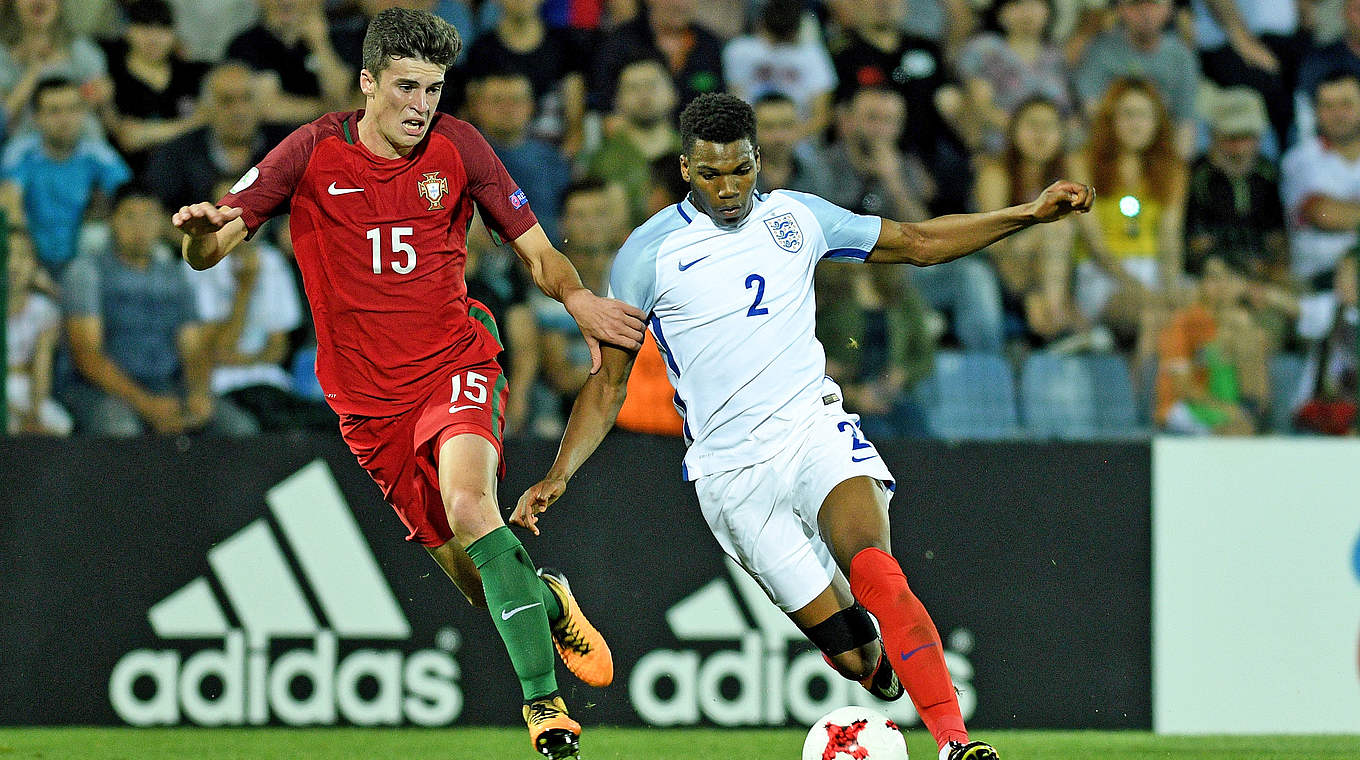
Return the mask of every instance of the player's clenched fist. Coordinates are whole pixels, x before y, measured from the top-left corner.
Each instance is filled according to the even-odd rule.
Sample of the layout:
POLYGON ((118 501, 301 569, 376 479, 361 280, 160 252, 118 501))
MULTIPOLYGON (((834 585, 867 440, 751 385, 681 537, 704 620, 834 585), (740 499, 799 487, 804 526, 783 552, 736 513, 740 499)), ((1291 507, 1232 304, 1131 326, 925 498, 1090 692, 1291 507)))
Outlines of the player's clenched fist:
POLYGON ((1047 187, 1034 202, 1034 218, 1041 223, 1055 221, 1073 212, 1084 213, 1090 210, 1095 197, 1095 189, 1091 186, 1064 180, 1060 180, 1047 187))
POLYGON ((242 213, 242 208, 224 207, 220 208, 213 203, 202 202, 187 206, 183 206, 172 217, 172 223, 184 233, 195 237, 216 232, 229 222, 240 217, 242 213))
POLYGON ((537 517, 541 514, 562 495, 566 487, 566 481, 560 478, 548 477, 531 487, 522 494, 512 514, 509 523, 528 529, 538 536, 537 517))

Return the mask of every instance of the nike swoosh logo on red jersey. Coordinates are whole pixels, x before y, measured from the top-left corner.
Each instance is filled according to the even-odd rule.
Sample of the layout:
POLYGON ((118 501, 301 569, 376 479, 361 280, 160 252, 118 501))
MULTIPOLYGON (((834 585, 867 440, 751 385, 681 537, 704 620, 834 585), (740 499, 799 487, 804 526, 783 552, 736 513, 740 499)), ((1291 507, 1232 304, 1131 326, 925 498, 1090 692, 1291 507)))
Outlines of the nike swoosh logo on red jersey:
POLYGON ((462 411, 483 408, 479 405, 473 404, 471 405, 451 406, 448 413, 453 414, 462 411))
POLYGON ((327 190, 330 195, 334 196, 358 192, 363 192, 364 188, 338 188, 333 181, 327 189, 327 190))

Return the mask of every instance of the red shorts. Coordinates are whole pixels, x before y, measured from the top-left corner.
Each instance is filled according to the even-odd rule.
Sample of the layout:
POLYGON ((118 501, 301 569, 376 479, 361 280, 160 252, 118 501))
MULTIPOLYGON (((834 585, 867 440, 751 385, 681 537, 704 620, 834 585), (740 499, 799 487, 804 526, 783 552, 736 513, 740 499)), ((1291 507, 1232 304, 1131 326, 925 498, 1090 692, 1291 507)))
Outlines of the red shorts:
POLYGON ((453 538, 439 487, 437 454, 442 444, 455 435, 469 433, 482 436, 492 443, 499 459, 498 476, 504 478, 505 466, 501 441, 508 386, 501 368, 494 360, 480 365, 449 370, 444 381, 423 401, 400 415, 385 417, 340 415, 341 434, 362 467, 368 472, 409 530, 407 540, 418 542, 427 547, 438 547, 453 538))

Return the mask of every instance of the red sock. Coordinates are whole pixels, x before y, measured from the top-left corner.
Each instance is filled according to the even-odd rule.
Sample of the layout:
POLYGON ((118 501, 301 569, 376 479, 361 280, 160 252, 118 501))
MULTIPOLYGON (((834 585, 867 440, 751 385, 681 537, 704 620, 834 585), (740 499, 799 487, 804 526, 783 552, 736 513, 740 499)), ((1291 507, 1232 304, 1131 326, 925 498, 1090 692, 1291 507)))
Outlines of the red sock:
POLYGON ((872 546, 857 553, 851 563, 850 585, 853 595, 879 622, 886 651, 892 665, 925 725, 941 748, 948 741, 967 742, 967 735, 954 688, 944 660, 941 642, 936 628, 927 611, 910 589, 898 562, 888 553, 872 546))

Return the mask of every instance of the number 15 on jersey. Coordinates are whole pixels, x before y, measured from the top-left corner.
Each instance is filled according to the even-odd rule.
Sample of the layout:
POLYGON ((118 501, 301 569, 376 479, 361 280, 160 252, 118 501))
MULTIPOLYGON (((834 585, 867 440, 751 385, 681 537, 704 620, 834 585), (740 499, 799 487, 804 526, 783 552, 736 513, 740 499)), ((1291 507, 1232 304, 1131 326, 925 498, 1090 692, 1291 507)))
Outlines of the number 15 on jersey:
MULTIPOLYGON (((407 274, 415 268, 417 255, 412 245, 402 239, 413 235, 414 231, 413 227, 391 227, 390 248, 386 252, 394 255, 402 253, 405 257, 404 263, 395 258, 389 261, 392 271, 398 274, 407 274)), ((371 243, 372 259, 372 271, 376 274, 382 274, 383 270, 385 252, 382 246, 382 228, 372 228, 367 231, 366 236, 371 243)))

